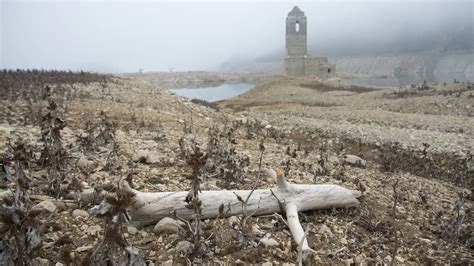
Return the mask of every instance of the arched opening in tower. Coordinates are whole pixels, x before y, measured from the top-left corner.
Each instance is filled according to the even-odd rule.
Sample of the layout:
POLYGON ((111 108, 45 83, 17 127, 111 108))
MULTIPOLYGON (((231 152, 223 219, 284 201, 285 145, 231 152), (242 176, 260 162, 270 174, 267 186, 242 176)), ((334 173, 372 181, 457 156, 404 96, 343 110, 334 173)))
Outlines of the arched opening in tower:
POLYGON ((298 20, 295 25, 295 32, 297 32, 297 34, 300 30, 300 25, 298 20))

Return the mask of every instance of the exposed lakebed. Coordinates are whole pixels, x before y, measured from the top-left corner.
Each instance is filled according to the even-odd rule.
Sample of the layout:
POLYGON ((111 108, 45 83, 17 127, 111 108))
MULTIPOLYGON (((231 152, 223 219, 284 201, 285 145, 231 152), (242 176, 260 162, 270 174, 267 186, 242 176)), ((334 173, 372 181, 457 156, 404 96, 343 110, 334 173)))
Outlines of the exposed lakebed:
POLYGON ((254 84, 250 83, 227 83, 216 86, 202 87, 191 87, 171 89, 178 95, 183 96, 190 99, 198 99, 205 100, 211 102, 227 99, 241 94, 249 90, 255 86, 254 84))

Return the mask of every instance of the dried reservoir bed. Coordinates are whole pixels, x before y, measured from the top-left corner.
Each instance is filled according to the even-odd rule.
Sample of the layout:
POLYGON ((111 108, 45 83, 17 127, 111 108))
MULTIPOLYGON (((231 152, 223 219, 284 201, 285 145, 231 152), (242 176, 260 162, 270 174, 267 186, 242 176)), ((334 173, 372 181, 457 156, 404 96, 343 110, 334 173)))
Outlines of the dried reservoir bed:
MULTIPOLYGON (((193 169, 186 160, 186 150, 194 142, 210 153, 204 171, 201 188, 209 190, 265 188, 275 186, 274 180, 258 174, 260 156, 263 167, 276 169, 292 183, 330 183, 365 191, 359 207, 308 212, 300 214, 303 228, 308 228, 308 243, 317 251, 304 258, 307 264, 389 263, 392 259, 401 264, 473 263, 472 186, 472 172, 463 172, 455 167, 449 167, 457 177, 449 178, 427 178, 399 166, 416 156, 431 161, 435 154, 466 153, 473 148, 472 91, 462 84, 415 89, 416 93, 393 90, 322 89, 311 80, 282 80, 268 82, 241 96, 221 103, 222 107, 234 108, 217 110, 186 101, 166 90, 137 79, 111 77, 99 78, 85 74, 45 73, 28 73, 11 77, 10 73, 3 81, 0 108, 0 148, 5 164, 10 160, 21 161, 31 181, 29 206, 41 210, 34 218, 43 225, 40 236, 41 244, 28 255, 37 263, 69 263, 82 261, 96 251, 104 237, 105 219, 85 212, 90 206, 76 203, 62 204, 48 197, 53 194, 88 188, 109 189, 120 176, 132 182, 133 187, 142 191, 188 191, 191 186, 193 169), (67 124, 60 129, 62 149, 66 152, 60 164, 62 179, 61 191, 50 190, 53 171, 42 161, 47 133, 41 121, 52 121, 51 126, 63 125, 60 120, 48 120, 50 116, 61 116, 67 124), (385 155, 372 151, 394 141, 401 143, 385 155), (349 153, 367 160, 364 166, 352 163, 344 157, 349 153), (394 196, 393 189, 397 179, 397 203, 394 216, 394 196), (409 146, 417 147, 415 153, 404 153, 409 146), (396 239, 397 255, 392 257, 396 239), (423 142, 429 145, 423 152, 423 142)), ((298 260, 298 251, 285 224, 277 214, 263 217, 252 217, 247 220, 248 228, 241 228, 241 216, 201 221, 201 245, 206 251, 197 261, 205 262, 296 264, 298 260)), ((166 234, 153 226, 138 228, 124 226, 123 236, 143 260, 157 264, 187 263, 197 257, 193 252, 193 238, 185 226, 166 234)), ((3 245, 15 231, 4 231, 6 224, 3 219, 0 223, 3 245)), ((3 183, 2 189, 14 189, 15 184, 3 183)), ((114 253, 115 265, 122 253, 114 253)), ((11 176, 20 175, 9 166, 11 176)), ((12 203, 4 200, 4 207, 12 203)))

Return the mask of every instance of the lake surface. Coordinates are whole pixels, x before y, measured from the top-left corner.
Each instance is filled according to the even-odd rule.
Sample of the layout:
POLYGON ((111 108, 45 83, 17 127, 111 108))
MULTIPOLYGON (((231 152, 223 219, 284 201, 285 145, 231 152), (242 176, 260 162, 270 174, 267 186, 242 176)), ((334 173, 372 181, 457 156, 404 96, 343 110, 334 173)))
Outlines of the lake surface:
POLYGON ((227 99, 241 94, 249 90, 255 86, 254 84, 250 83, 228 83, 223 85, 209 87, 189 88, 185 88, 171 89, 178 95, 183 96, 190 99, 195 99, 193 98, 204 100, 211 102, 216 101, 227 99))

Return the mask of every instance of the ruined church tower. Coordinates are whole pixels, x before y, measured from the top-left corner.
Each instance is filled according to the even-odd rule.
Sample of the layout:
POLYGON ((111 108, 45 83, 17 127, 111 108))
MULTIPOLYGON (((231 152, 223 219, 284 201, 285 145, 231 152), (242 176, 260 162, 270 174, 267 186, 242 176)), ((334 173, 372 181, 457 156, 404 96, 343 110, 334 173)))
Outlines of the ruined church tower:
POLYGON ((306 17, 303 12, 296 5, 289 13, 286 22, 286 56, 303 56, 307 54, 307 34, 306 17))
POLYGON ((312 56, 307 53, 307 18, 302 10, 301 10, 295 5, 289 13, 286 19, 286 48, 285 67, 287 75, 292 76, 313 76, 325 79, 328 78, 335 77, 335 65, 328 62, 328 59, 324 57, 312 56))

